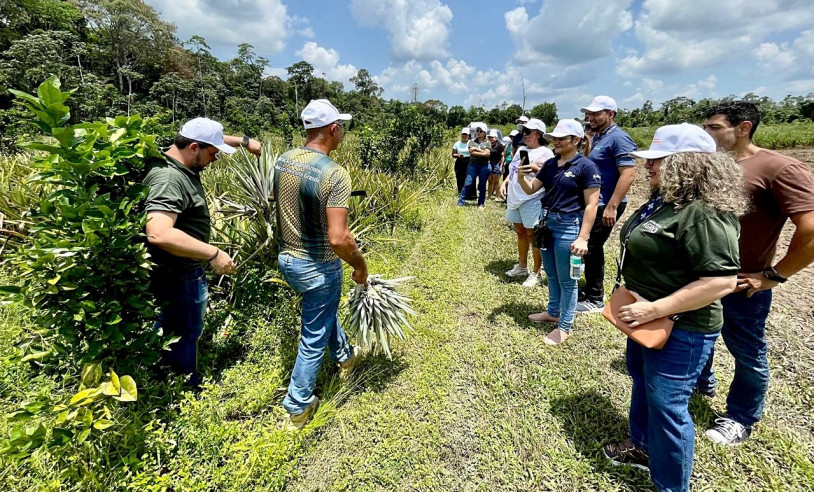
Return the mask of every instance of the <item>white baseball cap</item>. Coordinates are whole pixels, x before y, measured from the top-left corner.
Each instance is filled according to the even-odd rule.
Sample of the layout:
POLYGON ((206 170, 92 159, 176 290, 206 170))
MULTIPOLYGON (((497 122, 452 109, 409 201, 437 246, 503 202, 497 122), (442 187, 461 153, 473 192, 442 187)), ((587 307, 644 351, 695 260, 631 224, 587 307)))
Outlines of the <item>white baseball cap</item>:
POLYGON ((529 119, 527 116, 523 115, 521 115, 521 116, 517 118, 516 123, 525 123, 529 121, 529 119))
POLYGON ((546 125, 540 119, 533 118, 519 125, 522 128, 526 128, 532 130, 537 130, 544 134, 546 133, 546 125))
POLYGON ((210 144, 226 154, 232 154, 236 152, 235 148, 224 143, 223 130, 223 126, 218 122, 207 118, 199 117, 186 122, 179 131, 179 135, 195 141, 210 144))
POLYGON ((576 136, 580 138, 584 138, 584 131, 582 123, 573 119, 562 119, 564 120, 559 120, 554 129, 550 132, 544 135, 548 138, 559 138, 567 136, 576 136))
POLYGON ((501 141, 503 144, 507 144, 511 143, 511 138, 509 136, 505 136, 501 141))
POLYGON ((591 102, 589 106, 581 108, 581 112, 586 113, 591 112, 595 112, 603 110, 608 110, 617 111, 617 105, 616 101, 612 97, 600 95, 595 97, 591 102))
POLYGON ((473 130, 478 130, 476 129, 481 128, 484 132, 488 132, 488 127, 485 123, 481 122, 475 122, 471 123, 470 128, 473 130))
POLYGON ((500 138, 496 129, 491 129, 488 134, 489 137, 500 138))
POLYGON ((469 135, 470 131, 470 128, 466 127, 465 127, 463 128, 462 128, 460 133, 469 135))
POLYGON ((311 100, 307 106, 303 110, 301 114, 305 129, 321 128, 337 121, 337 120, 348 121, 352 118, 350 114, 343 113, 339 113, 338 109, 327 99, 319 99, 315 100, 311 100))
POLYGON ((510 137, 513 137, 519 133, 519 131, 515 129, 516 130, 512 130, 509 134, 510 137))
POLYGON ((716 145, 714 139, 704 130, 699 126, 687 123, 675 125, 666 125, 657 129, 648 150, 631 152, 632 156, 645 159, 660 159, 676 153, 687 152, 693 152, 712 153, 716 152, 716 145))

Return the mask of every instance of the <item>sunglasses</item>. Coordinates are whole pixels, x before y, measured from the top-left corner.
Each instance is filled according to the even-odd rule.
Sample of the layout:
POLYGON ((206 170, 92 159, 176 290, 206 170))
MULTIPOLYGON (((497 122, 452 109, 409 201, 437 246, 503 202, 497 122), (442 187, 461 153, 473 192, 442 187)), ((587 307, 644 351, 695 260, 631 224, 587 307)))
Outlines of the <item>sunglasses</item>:
POLYGON ((529 135, 535 130, 527 129, 529 128, 525 128, 522 130, 522 134, 525 135, 529 135))

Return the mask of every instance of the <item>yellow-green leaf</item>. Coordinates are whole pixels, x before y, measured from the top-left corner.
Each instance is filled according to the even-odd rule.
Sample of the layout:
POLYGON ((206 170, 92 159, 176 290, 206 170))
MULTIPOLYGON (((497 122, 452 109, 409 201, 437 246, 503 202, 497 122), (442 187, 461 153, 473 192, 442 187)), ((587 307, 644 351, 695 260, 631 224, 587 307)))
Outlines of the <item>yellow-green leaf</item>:
POLYGON ((121 378, 121 396, 115 397, 114 395, 114 399, 121 401, 137 401, 137 387, 135 382, 131 376, 126 375, 121 378))
POLYGON ((71 405, 77 404, 82 405, 88 403, 94 399, 97 395, 101 393, 101 388, 94 388, 96 387, 83 390, 77 393, 72 397, 70 401, 71 405))
POLYGON ((93 362, 87 363, 83 366, 81 380, 88 388, 97 386, 102 375, 102 368, 100 362, 95 361, 93 362))
POLYGON ((99 419, 94 422, 93 427, 98 430, 103 430, 113 425, 113 422, 109 420, 105 419, 99 419))
POLYGON ((121 390, 120 389, 120 383, 119 379, 117 375, 113 369, 111 369, 110 372, 110 376, 111 380, 110 381, 113 386, 113 387, 117 392, 118 394, 121 390))

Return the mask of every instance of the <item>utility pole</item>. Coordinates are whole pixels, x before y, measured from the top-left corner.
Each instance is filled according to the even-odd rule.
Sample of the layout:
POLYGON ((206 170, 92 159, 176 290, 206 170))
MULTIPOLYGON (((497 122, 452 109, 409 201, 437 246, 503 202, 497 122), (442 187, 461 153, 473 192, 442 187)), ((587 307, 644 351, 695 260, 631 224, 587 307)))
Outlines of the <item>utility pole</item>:
POLYGON ((419 88, 419 87, 416 81, 411 87, 411 89, 413 93, 413 102, 416 103, 417 101, 417 96, 419 88))
POLYGON ((522 103, 522 113, 525 114, 525 106, 526 98, 524 84, 524 77, 521 73, 521 86, 523 98, 522 103))

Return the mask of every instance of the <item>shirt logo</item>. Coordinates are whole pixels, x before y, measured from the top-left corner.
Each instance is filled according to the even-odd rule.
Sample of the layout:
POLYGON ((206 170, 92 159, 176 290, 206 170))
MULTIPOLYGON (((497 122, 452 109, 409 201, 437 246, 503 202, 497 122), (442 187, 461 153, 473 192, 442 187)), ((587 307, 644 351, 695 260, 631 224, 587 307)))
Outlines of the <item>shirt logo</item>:
POLYGON ((597 174, 594 174, 592 177, 592 179, 601 179, 601 175, 597 174))
POLYGON ((566 171, 563 175, 565 176, 563 177, 573 178, 577 177, 576 176, 573 172, 569 171, 566 171))
POLYGON ((662 227, 662 225, 655 222, 651 220, 648 221, 642 225, 642 229, 646 232, 651 233, 657 233, 662 227))

